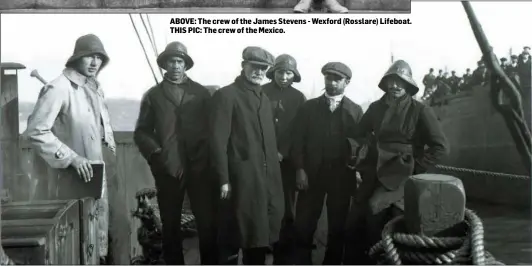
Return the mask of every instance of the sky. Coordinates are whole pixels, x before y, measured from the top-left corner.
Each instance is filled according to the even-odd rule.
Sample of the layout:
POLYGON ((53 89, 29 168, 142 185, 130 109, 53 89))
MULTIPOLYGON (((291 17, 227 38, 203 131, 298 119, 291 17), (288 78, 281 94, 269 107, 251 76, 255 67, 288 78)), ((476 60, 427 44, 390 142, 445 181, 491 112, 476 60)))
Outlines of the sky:
MULTIPOLYGON (((158 53, 162 52, 168 42, 179 41, 186 45, 196 65, 188 71, 189 77, 202 84, 224 86, 230 84, 241 71, 242 50, 247 46, 261 46, 276 56, 285 53, 295 56, 303 80, 293 85, 309 98, 318 96, 323 86, 322 66, 329 61, 340 61, 349 66, 353 73, 352 81, 346 90, 346 95, 357 103, 364 103, 378 99, 383 94, 376 85, 391 64, 391 56, 408 61, 419 86, 429 68, 455 70, 460 76, 468 67, 474 69, 481 55, 461 2, 412 2, 412 14, 393 15, 347 14, 351 18, 411 18, 412 25, 284 25, 285 34, 176 34, 170 32, 170 18, 206 17, 213 19, 243 17, 250 19, 261 18, 288 18, 335 17, 335 15, 317 14, 207 14, 149 14, 158 53)), ((107 98, 140 99, 145 91, 156 83, 128 14, 1 14, 0 57, 2 62, 19 62, 28 68, 19 72, 19 101, 35 102, 42 83, 28 75, 34 68, 47 80, 52 80, 60 74, 66 61, 72 54, 76 39, 84 34, 93 33, 100 37, 110 58, 110 64, 98 75, 107 98)), ((532 46, 532 35, 527 33, 528 25, 532 25, 532 16, 528 15, 532 7, 532 2, 471 2, 472 6, 497 56, 508 56, 510 48, 517 55, 525 45, 532 46)), ((145 46, 152 66, 156 67, 155 55, 138 14, 133 14, 133 19, 145 46)), ((159 71, 155 68, 158 80, 162 80, 159 71)))

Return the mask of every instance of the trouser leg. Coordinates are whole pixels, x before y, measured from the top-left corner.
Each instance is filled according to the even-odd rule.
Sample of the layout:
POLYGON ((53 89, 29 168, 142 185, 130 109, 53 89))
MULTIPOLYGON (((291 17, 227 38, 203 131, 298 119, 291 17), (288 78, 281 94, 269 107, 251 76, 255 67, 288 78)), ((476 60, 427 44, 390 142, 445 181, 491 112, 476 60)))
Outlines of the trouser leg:
POLYGON ((347 215, 349 211, 350 199, 351 190, 348 181, 347 170, 341 166, 339 166, 329 170, 329 180, 327 186, 327 211, 328 223, 327 246, 323 263, 325 265, 337 265, 342 263, 343 259, 345 239, 345 227, 347 215))
POLYGON ((218 261, 220 265, 238 265, 239 263, 239 251, 240 249, 236 247, 232 247, 227 245, 221 245, 219 248, 218 256, 218 261))
POLYGON ((295 259, 297 264, 313 264, 311 259, 313 239, 322 210, 326 190, 324 186, 320 184, 309 182, 308 190, 299 192, 296 205, 296 213, 294 225, 295 241, 296 246, 295 259))
POLYGON ((274 244, 274 264, 281 265, 290 264, 290 256, 292 256, 294 251, 293 249, 295 240, 294 239, 295 204, 296 188, 295 175, 296 171, 293 165, 289 162, 285 161, 281 163, 281 169, 283 185, 283 189, 285 202, 285 211, 279 238, 279 242, 274 244))
POLYGON ((238 265, 239 254, 240 246, 240 239, 237 238, 239 235, 237 223, 231 199, 225 200, 218 200, 218 232, 217 239, 219 254, 219 263, 222 265, 238 265))
POLYGON ((199 245, 201 264, 206 265, 217 265, 219 256, 218 251, 217 236, 218 220, 217 218, 218 190, 211 177, 206 175, 210 174, 205 171, 203 176, 188 176, 187 185, 187 190, 191 205, 191 208, 196 220, 199 240, 199 245))
POLYGON ((167 265, 185 265, 182 247, 181 217, 182 211, 182 206, 184 198, 184 182, 174 177, 167 175, 159 175, 155 177, 157 190, 157 199, 161 217, 163 237, 163 256, 164 260, 167 265))
POLYGON ((368 225, 367 229, 369 234, 368 238, 370 248, 376 244, 381 240, 382 231, 387 223, 391 220, 400 215, 404 212, 393 204, 385 209, 375 214, 367 215, 367 219, 366 224, 368 225))
POLYGON ((363 182, 357 190, 349 211, 346 223, 346 240, 344 252, 344 265, 363 265, 372 264, 368 253, 371 244, 369 238, 367 218, 370 214, 368 201, 374 191, 376 184, 370 175, 363 175, 363 182))
POLYGON ((264 248, 260 247, 258 248, 251 248, 243 249, 242 252, 243 254, 242 261, 244 265, 265 265, 266 259, 267 248, 264 248))

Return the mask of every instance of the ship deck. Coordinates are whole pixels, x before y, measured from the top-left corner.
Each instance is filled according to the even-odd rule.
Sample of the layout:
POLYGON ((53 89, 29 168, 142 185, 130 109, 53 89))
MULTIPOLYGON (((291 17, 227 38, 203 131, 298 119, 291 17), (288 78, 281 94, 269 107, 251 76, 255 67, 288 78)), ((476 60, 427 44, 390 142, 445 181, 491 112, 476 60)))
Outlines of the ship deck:
MULTIPOLYGON (((486 250, 493 254, 496 259, 508 265, 532 265, 532 246, 531 241, 532 231, 530 210, 510 207, 501 205, 494 205, 475 202, 470 202, 467 206, 477 213, 484 223, 486 250)), ((327 231, 327 224, 325 212, 322 213, 315 237, 315 241, 317 248, 313 254, 313 264, 320 265, 324 256, 327 231)), ((195 265, 200 265, 197 237, 184 239, 184 248, 186 264, 195 265)), ((267 259, 267 264, 272 264, 273 259, 270 254, 267 259)))

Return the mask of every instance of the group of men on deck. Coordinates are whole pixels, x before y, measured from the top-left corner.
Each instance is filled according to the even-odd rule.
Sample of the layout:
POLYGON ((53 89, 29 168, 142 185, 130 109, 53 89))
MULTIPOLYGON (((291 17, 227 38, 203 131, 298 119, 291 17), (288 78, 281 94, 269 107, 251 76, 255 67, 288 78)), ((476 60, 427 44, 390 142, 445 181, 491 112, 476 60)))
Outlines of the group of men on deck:
MULTIPOLYGON (((474 86, 483 86, 490 81, 490 71, 483 60, 477 61, 477 67, 471 74, 471 69, 467 67, 466 71, 462 77, 457 76, 455 70, 451 71, 451 76, 446 72, 441 69, 438 71, 438 75, 435 75, 434 69, 430 68, 428 73, 424 76, 422 83, 425 84, 424 99, 431 98, 431 103, 438 104, 442 97, 458 93, 464 91, 468 91, 472 90, 474 86)), ((520 89, 523 97, 527 97, 531 93, 527 89, 531 87, 532 65, 532 58, 530 52, 531 48, 525 45, 522 52, 518 55, 514 54, 510 56, 510 61, 505 57, 500 58, 500 65, 505 73, 520 89)))
MULTIPOLYGON (((413 79, 410 67, 405 61, 399 60, 392 64, 378 85, 385 93, 382 98, 372 103, 366 112, 343 94, 353 77, 350 68, 341 62, 329 62, 322 67, 325 93, 317 98, 308 100, 292 85, 302 80, 295 58, 286 54, 275 57, 263 48, 252 46, 244 48, 242 55, 241 72, 232 83, 211 94, 204 86, 188 77, 186 72, 195 65, 184 44, 172 41, 157 58, 158 65, 166 71, 163 81, 149 89, 143 96, 134 135, 134 141, 149 165, 155 181, 163 231, 163 254, 166 264, 184 264, 181 229, 181 213, 184 196, 187 191, 197 224, 201 264, 237 264, 240 250, 243 264, 265 264, 267 252, 273 247, 274 264, 312 264, 313 237, 326 199, 328 223, 327 247, 323 264, 372 264, 368 254, 369 248, 379 240, 380 232, 387 221, 403 212, 403 186, 409 176, 426 172, 446 155, 450 148, 432 109, 412 98, 420 90, 413 79), (262 86, 264 78, 269 78, 272 82, 262 86)), ((55 197, 60 198, 75 196, 65 178, 81 178, 88 182, 92 176, 90 161, 102 159, 102 144, 114 152, 115 146, 101 87, 95 77, 110 60, 100 40, 93 34, 80 37, 63 73, 44 87, 28 123, 27 135, 38 153, 57 173, 60 186, 55 197), (78 171, 67 172, 68 167, 78 171)), ((100 255, 105 258, 107 250, 100 250, 100 255)))

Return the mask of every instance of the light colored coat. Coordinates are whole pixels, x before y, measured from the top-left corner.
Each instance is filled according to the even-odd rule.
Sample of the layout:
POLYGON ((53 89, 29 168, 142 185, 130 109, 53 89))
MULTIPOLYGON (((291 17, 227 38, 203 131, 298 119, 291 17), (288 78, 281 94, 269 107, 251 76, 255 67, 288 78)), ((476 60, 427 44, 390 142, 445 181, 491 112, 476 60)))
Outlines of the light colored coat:
POLYGON ((53 168, 63 169, 68 167, 76 156, 81 156, 91 160, 103 160, 101 145, 103 140, 105 145, 113 151, 116 147, 110 122, 108 111, 104 103, 104 95, 100 85, 96 92, 86 85, 86 78, 72 69, 66 68, 59 77, 45 85, 40 94, 33 112, 28 120, 28 126, 25 134, 38 154, 53 168))
MULTIPOLYGON (((104 95, 99 83, 89 83, 86 77, 71 68, 66 68, 61 75, 44 86, 40 93, 32 114, 28 119, 28 125, 24 135, 29 141, 37 156, 43 159, 48 166, 47 177, 48 189, 46 199, 70 199, 79 198, 79 192, 84 190, 82 181, 73 183, 74 179, 81 179, 69 166, 77 155, 93 161, 104 162, 102 143, 115 154, 116 147, 108 111, 104 101, 104 95)), ((107 252, 107 237, 108 215, 106 179, 104 170, 104 181, 101 200, 97 201, 100 215, 100 230, 102 243, 100 247, 100 255, 105 256, 107 252)))

